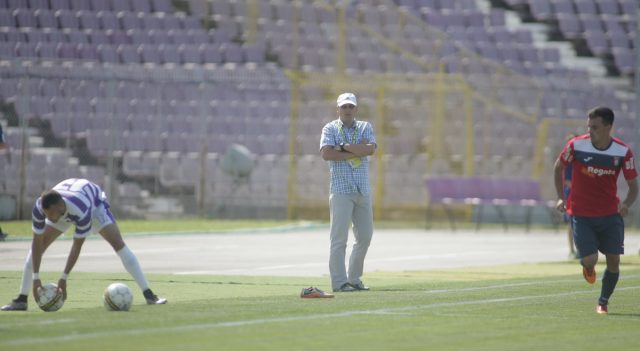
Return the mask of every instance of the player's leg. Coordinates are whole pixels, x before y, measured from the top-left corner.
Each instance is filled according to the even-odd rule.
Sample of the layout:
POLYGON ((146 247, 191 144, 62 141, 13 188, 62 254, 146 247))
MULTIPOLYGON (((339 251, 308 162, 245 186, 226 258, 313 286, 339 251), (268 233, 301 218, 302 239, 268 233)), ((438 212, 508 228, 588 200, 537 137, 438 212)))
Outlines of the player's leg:
POLYGON ((624 221, 620 215, 613 215, 602 219, 602 225, 603 231, 600 237, 600 243, 601 251, 605 253, 607 267, 603 275, 601 293, 598 302, 597 312, 601 313, 607 313, 609 300, 614 291, 619 279, 620 272, 619 268, 620 260, 620 255, 624 253, 624 221))
POLYGON ((596 274, 595 269, 598 259, 598 243, 594 226, 594 218, 586 217, 573 216, 571 217, 574 240, 579 254, 580 254, 580 262, 583 267, 583 275, 586 281, 591 284, 594 284, 596 280, 596 274))
POLYGON ((353 195, 343 194, 330 194, 330 251, 329 266, 333 291, 351 291, 356 290, 349 286, 348 281, 345 264, 346 250, 349 226, 352 220, 352 214, 354 206, 353 195))
POLYGON ((98 226, 100 235, 109 243, 120 258, 125 268, 134 279, 143 292, 143 294, 148 304, 165 304, 167 300, 156 296, 149 287, 149 284, 135 255, 126 245, 123 239, 120 231, 113 217, 108 208, 100 207, 94 211, 94 223, 98 226))
POLYGON ((578 254, 576 252, 574 240, 574 236, 572 226, 571 219, 569 215, 565 213, 564 215, 565 217, 565 224, 566 222, 568 226, 567 229, 567 235, 570 252, 569 258, 578 258, 578 254))
MULTIPOLYGON (((32 253, 29 249, 25 262, 21 280, 20 291, 18 297, 8 304, 3 306, 0 310, 5 311, 26 311, 28 307, 28 296, 31 291, 33 280, 32 275, 33 271, 32 258, 32 253)), ((43 254, 50 245, 64 232, 49 225, 47 225, 42 235, 44 236, 44 243, 43 254)))
POLYGON ((357 195, 357 201, 354 208, 353 215, 354 233, 355 241, 350 259, 348 279, 350 284, 358 290, 370 290, 361 282, 364 266, 364 262, 373 234, 373 217, 371 201, 371 197, 366 195, 357 195))

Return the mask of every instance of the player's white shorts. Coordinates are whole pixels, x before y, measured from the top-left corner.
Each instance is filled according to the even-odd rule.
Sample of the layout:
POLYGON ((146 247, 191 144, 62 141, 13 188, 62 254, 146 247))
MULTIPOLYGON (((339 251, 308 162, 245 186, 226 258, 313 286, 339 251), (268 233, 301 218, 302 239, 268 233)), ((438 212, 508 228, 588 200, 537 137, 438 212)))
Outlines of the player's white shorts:
MULTIPOLYGON (((92 229, 84 234, 79 235, 74 232, 74 238, 84 238, 88 237, 91 233, 97 233, 101 230, 107 225, 115 223, 115 220, 108 207, 103 203, 93 209, 92 218, 92 229)), ((48 219, 46 219, 46 226, 49 226, 64 233, 73 225, 73 223, 60 220, 56 223, 52 222, 48 219)))

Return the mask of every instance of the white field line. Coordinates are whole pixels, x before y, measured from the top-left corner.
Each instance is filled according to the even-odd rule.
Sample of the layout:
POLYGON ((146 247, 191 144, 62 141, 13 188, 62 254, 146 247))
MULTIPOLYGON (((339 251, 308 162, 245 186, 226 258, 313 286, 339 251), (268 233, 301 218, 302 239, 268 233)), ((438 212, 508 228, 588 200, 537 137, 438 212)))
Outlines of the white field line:
MULTIPOLYGON (((185 325, 172 327, 131 329, 114 331, 107 331, 51 337, 29 337, 9 341, 1 344, 8 345, 30 345, 81 340, 108 337, 136 336, 150 334, 162 334, 186 332, 205 329, 231 328, 276 323, 281 323, 306 320, 349 317, 366 314, 399 314, 405 312, 435 308, 454 307, 469 305, 477 305, 529 300, 553 298, 586 294, 593 294, 593 291, 571 291, 562 293, 539 295, 534 295, 500 298, 436 303, 415 305, 393 308, 386 308, 348 311, 336 313, 317 314, 274 318, 241 320, 237 321, 185 325)), ((639 285, 615 289, 620 291, 640 289, 639 285)))

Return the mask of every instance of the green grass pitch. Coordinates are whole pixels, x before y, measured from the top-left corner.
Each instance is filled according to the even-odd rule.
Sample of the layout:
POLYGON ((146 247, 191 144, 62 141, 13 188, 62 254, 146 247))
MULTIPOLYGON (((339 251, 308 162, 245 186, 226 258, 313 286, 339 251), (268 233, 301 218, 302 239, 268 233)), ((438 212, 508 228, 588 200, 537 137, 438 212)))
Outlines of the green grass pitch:
MULTIPOLYGON (((61 311, 48 313, 39 310, 31 299, 29 312, 0 312, 0 350, 117 350, 180 350, 492 350, 638 350, 640 340, 640 257, 623 256, 622 275, 610 304, 610 314, 605 316, 595 314, 595 306, 600 290, 600 280, 593 287, 584 282, 578 262, 517 265, 420 272, 379 272, 366 274, 364 278, 372 290, 368 292, 340 293, 333 299, 300 299, 300 289, 312 285, 327 289, 329 278, 161 275, 148 275, 154 290, 169 299, 169 304, 162 306, 146 306, 137 287, 127 274, 75 273, 68 284, 69 296, 61 311), (102 306, 102 290, 113 281, 125 281, 134 291, 134 305, 130 312, 109 312, 102 306)), ((14 295, 19 284, 20 272, 0 272, 0 297, 6 304, 14 295)), ((43 282, 57 280, 57 273, 43 273, 43 282)), ((599 275, 604 266, 599 264, 599 275)))

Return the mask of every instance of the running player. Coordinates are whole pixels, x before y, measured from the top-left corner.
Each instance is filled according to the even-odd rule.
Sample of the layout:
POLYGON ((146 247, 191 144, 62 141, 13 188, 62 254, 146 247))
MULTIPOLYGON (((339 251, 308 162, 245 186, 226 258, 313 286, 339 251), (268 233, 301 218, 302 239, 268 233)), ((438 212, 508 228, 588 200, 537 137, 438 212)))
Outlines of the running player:
POLYGON ((608 303, 619 278, 620 255, 624 254, 624 222, 623 217, 627 215, 638 194, 637 174, 631 149, 619 139, 611 136, 614 119, 614 112, 606 107, 597 107, 588 112, 588 133, 569 140, 556 161, 554 169, 554 182, 558 198, 557 209, 564 212, 568 209, 563 194, 563 168, 573 165, 572 184, 568 205, 572 215, 571 219, 575 242, 583 269, 583 275, 589 284, 594 284, 596 280, 595 266, 598 260, 598 250, 605 255, 607 265, 603 275, 601 293, 596 309, 597 313, 608 314, 608 303), (617 179, 622 171, 629 188, 626 198, 621 202, 617 195, 617 179))

